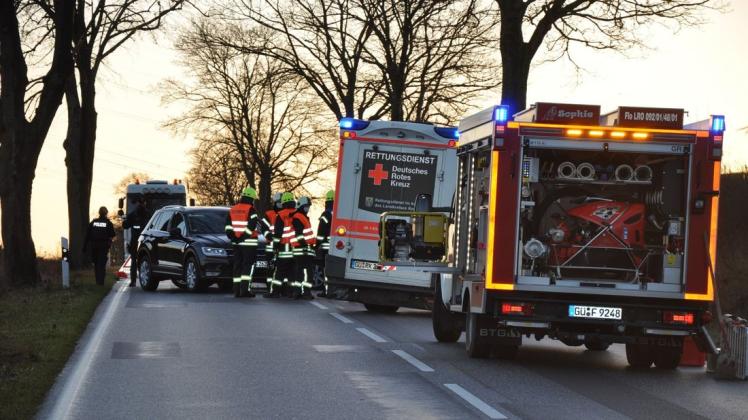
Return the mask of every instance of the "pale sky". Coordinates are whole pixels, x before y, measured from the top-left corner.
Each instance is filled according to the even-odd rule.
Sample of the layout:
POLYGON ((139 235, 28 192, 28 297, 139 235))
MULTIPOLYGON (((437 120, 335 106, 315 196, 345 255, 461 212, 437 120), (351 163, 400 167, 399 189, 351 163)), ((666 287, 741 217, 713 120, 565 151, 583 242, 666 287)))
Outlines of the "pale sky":
MULTIPOLYGON (((727 15, 713 14, 709 16, 710 23, 696 28, 686 28, 675 34, 663 28, 652 29, 646 36, 656 41, 653 50, 632 53, 627 57, 613 53, 599 53, 580 49, 574 58, 585 70, 579 74, 567 60, 537 66, 531 73, 528 102, 559 102, 600 104, 605 112, 624 105, 684 108, 689 112, 686 122, 704 119, 711 114, 725 114, 727 126, 723 164, 731 168, 748 164, 748 130, 737 131, 748 125, 748 36, 748 1, 736 1, 727 15)), ((179 110, 162 105, 157 86, 162 79, 183 77, 175 52, 166 37, 157 43, 147 37, 137 40, 111 58, 97 83, 99 124, 91 205, 92 214, 102 204, 110 208, 110 214, 116 213, 115 183, 130 172, 146 172, 156 179, 182 178, 190 166, 189 151, 195 144, 192 138, 174 135, 160 124, 179 110)), ((58 252, 60 236, 67 236, 67 207, 63 141, 65 134, 65 106, 59 110, 39 161, 32 202, 32 231, 37 248, 42 252, 58 252)), ((319 190, 330 188, 331 181, 319 190)))

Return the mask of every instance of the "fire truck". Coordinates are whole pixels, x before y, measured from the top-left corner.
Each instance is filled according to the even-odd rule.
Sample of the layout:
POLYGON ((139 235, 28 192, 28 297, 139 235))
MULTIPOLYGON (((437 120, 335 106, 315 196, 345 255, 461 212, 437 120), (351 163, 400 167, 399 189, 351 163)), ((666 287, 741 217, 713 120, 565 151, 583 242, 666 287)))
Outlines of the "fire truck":
POLYGON ((422 213, 439 213, 426 221, 435 224, 443 223, 451 209, 456 183, 456 128, 408 122, 369 121, 345 118, 340 121, 340 139, 335 202, 331 227, 330 251, 326 258, 325 273, 328 283, 328 297, 364 303, 368 310, 378 312, 395 312, 399 307, 430 308, 433 291, 433 277, 424 268, 412 264, 423 255, 429 255, 434 262, 444 259, 446 245, 439 234, 429 235, 435 229, 424 229, 422 213))
POLYGON ((632 367, 674 369, 680 361, 684 339, 690 336, 703 351, 715 351, 705 327, 712 317, 709 307, 714 298, 714 271, 724 117, 717 115, 698 123, 683 125, 683 109, 623 107, 602 116, 599 106, 553 103, 540 103, 511 117, 506 107, 494 106, 460 121, 454 221, 449 230, 451 263, 443 269, 434 269, 435 295, 432 313, 434 333, 439 342, 455 342, 465 330, 465 346, 469 357, 514 357, 525 337, 550 337, 571 346, 585 346, 592 351, 605 351, 611 343, 625 343, 627 359, 632 367))

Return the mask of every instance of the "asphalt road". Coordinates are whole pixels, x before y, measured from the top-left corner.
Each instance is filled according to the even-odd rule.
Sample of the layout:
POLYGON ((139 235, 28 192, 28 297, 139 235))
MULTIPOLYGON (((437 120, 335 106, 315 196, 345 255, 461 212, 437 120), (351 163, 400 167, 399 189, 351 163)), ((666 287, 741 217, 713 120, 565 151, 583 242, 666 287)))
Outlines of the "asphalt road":
POLYGON ((458 344, 440 344, 433 339, 429 312, 403 309, 392 315, 370 314, 359 304, 318 299, 310 301, 236 299, 215 289, 202 294, 189 294, 164 281, 155 294, 118 285, 102 306, 40 412, 40 418, 106 419, 309 418, 331 419, 410 418, 537 418, 550 419, 664 418, 671 419, 710 418, 748 418, 748 382, 719 382, 696 368, 681 368, 670 373, 653 369, 645 372, 628 370, 622 346, 613 346, 607 352, 595 353, 562 345, 554 341, 526 339, 516 361, 468 359, 462 338, 458 344))

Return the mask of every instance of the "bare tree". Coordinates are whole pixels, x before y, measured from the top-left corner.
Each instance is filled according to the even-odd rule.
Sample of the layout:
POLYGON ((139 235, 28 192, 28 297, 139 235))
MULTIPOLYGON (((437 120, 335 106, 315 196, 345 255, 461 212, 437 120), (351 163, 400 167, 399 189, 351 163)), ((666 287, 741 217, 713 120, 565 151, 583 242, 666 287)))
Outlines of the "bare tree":
POLYGON ((66 86, 66 97, 68 124, 67 135, 64 144, 66 152, 68 207, 71 263, 83 261, 81 253, 89 211, 98 115, 96 108, 96 82, 102 63, 137 34, 156 30, 160 28, 166 15, 180 9, 186 0, 75 0, 76 8, 74 24, 74 37, 72 46, 77 74, 70 78, 66 86))
POLYGON ((209 139, 202 139, 196 148, 192 151, 193 165, 188 174, 187 181, 198 202, 203 205, 230 205, 235 201, 239 192, 248 182, 240 165, 230 141, 225 140, 219 141, 213 141, 209 139))
MULTIPOLYGON (((34 244, 31 234, 31 200, 32 186, 40 152, 63 96, 65 83, 73 70, 71 50, 74 4, 66 0, 20 2, 7 0, 0 2, 0 203, 2 207, 3 271, 0 275, 0 290, 12 284, 34 284, 40 279, 34 244), (45 41, 51 43, 51 61, 45 74, 37 80, 37 96, 27 115, 26 108, 29 91, 32 87, 27 59, 31 54, 24 50, 24 42, 28 41, 29 31, 22 31, 28 37, 23 40, 19 16, 36 19, 37 13, 52 17, 45 26, 39 25, 42 35, 32 41, 33 47, 42 47, 45 41)), ((29 25, 36 26, 36 20, 29 25)))
POLYGON ((365 22, 372 22, 372 40, 364 45, 365 60, 377 69, 383 83, 384 99, 374 117, 380 116, 385 109, 389 112, 392 121, 402 120, 452 122, 461 115, 472 101, 498 86, 498 65, 491 59, 492 47, 497 41, 497 36, 493 31, 490 16, 493 12, 486 8, 482 8, 479 0, 415 0, 406 2, 397 0, 360 0, 358 8, 365 17, 365 22))
POLYGON ((262 204, 269 205, 272 187, 294 190, 316 181, 321 173, 328 169, 332 159, 329 147, 331 133, 318 122, 318 112, 304 81, 274 58, 242 53, 231 47, 215 45, 212 41, 223 28, 202 21, 181 37, 177 47, 183 55, 184 66, 196 77, 192 84, 171 80, 164 85, 167 101, 182 101, 191 107, 186 113, 169 121, 166 125, 178 129, 191 129, 198 133, 201 141, 216 142, 230 147, 232 157, 241 170, 249 185, 258 188, 262 204))
POLYGON ((133 172, 123 177, 115 186, 114 193, 119 197, 124 197, 127 193, 127 187, 128 185, 140 182, 145 182, 151 178, 147 173, 143 172, 133 172))
POLYGON ((693 25, 701 22, 700 13, 707 9, 720 8, 719 0, 523 0, 496 0, 500 13, 500 47, 502 62, 502 102, 515 112, 526 108, 527 86, 531 64, 540 47, 545 44, 551 53, 555 53, 557 57, 569 56, 571 45, 576 44, 599 50, 624 50, 647 44, 637 34, 637 29, 654 23, 671 23, 675 25, 693 25), (524 37, 523 31, 530 36, 524 37))

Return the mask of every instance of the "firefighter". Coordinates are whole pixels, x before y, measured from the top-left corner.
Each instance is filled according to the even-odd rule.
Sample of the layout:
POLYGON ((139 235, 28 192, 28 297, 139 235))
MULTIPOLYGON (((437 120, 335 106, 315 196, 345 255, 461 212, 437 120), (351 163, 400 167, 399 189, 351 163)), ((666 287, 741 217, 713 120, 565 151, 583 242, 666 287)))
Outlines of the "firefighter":
POLYGON ((335 193, 332 189, 325 194, 325 209, 319 219, 316 240, 316 248, 315 252, 317 272, 321 283, 321 292, 317 295, 320 297, 327 297, 327 279, 324 271, 325 265, 325 259, 329 251, 330 245, 330 237, 332 216, 333 212, 334 197, 335 193))
POLYGON ((275 255, 276 260, 275 271, 271 281, 270 290, 266 297, 273 298, 279 297, 282 294, 287 295, 290 279, 294 273, 294 263, 291 240, 294 236, 292 225, 292 215, 295 211, 296 203, 293 193, 285 192, 281 196, 281 209, 278 213, 274 226, 275 237, 279 237, 279 241, 275 242, 275 255))
POLYGON ((108 218, 108 209, 102 205, 98 211, 99 217, 92 220, 88 226, 84 242, 84 253, 90 251, 91 259, 94 265, 96 284, 102 286, 104 285, 105 276, 109 250, 111 246, 115 233, 113 225, 108 218))
POLYGON ((312 272, 314 265, 314 248, 316 243, 316 239, 308 217, 308 212, 311 206, 311 201, 309 197, 301 197, 298 202, 297 208, 292 217, 293 236, 291 240, 295 270, 295 278, 291 285, 293 288, 293 295, 294 299, 313 299, 311 292, 312 282, 312 272))
POLYGON ((266 211, 260 225, 262 233, 266 240, 265 253, 268 264, 268 273, 270 274, 267 278, 267 293, 270 293, 274 282, 275 264, 274 249, 280 241, 280 235, 275 235, 275 223, 278 216, 278 213, 281 209, 281 197, 282 193, 277 192, 272 195, 272 208, 266 211))
POLYGON ((137 255, 138 239, 140 235, 145 228, 150 218, 150 216, 142 199, 137 200, 135 210, 128 214, 123 223, 123 229, 130 229, 130 239, 128 245, 128 252, 130 255, 130 282, 129 287, 134 287, 136 284, 138 263, 137 260, 137 255))
POLYGON ((233 291, 235 297, 254 296, 251 290, 251 285, 255 267, 258 238, 257 228, 258 218, 254 205, 254 200, 258 198, 255 188, 247 187, 241 193, 240 202, 230 208, 225 229, 227 234, 233 245, 233 291))

